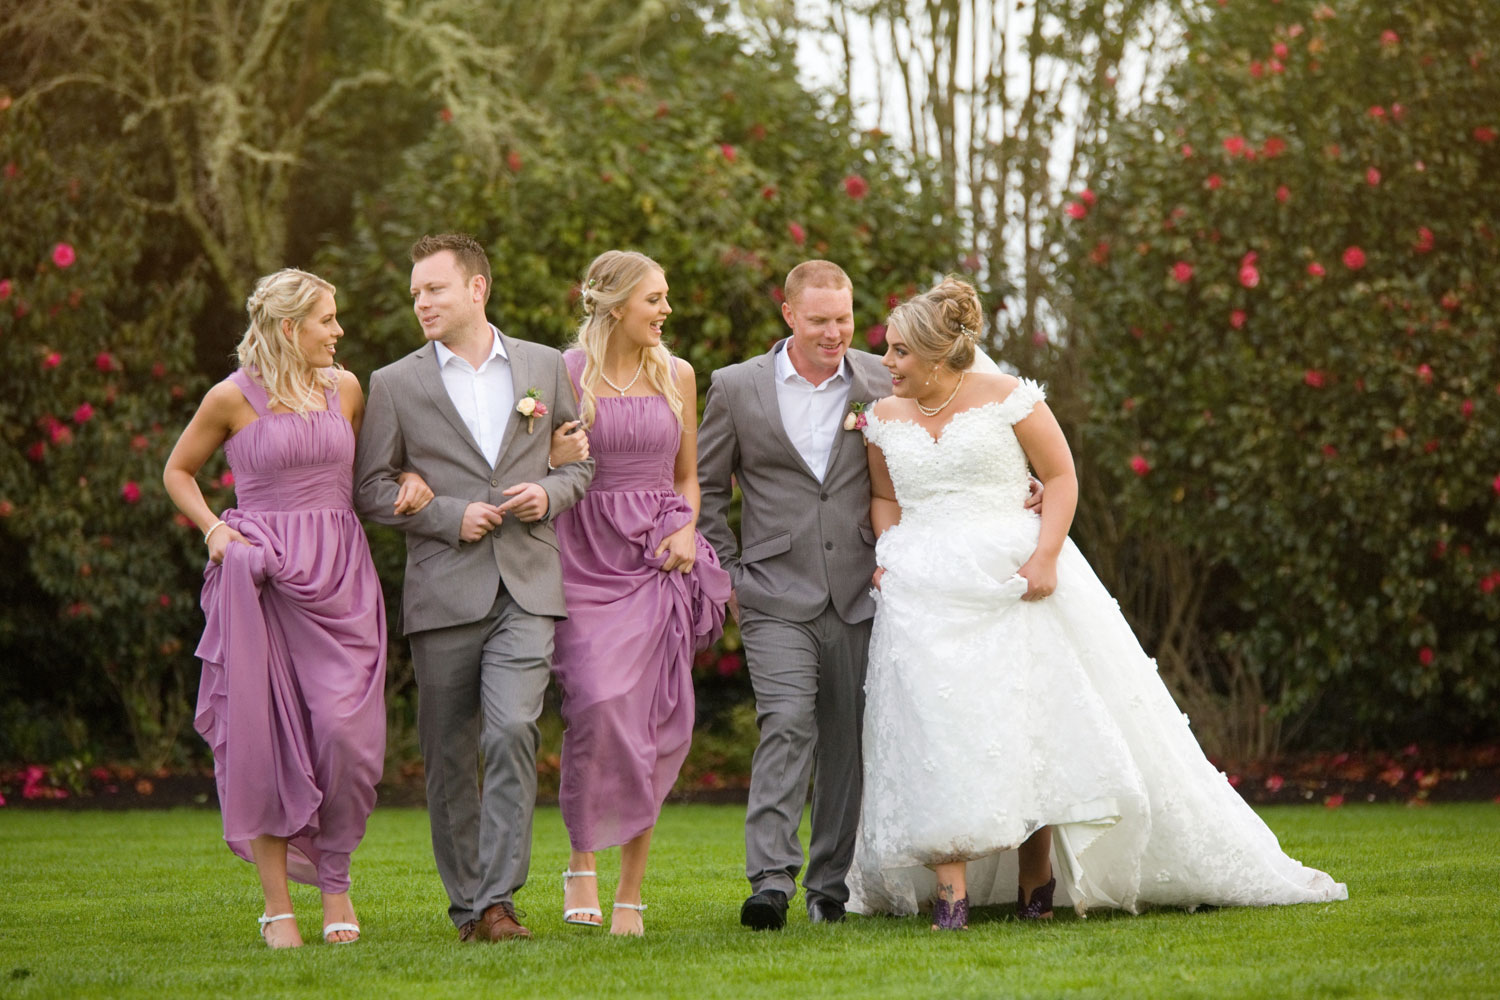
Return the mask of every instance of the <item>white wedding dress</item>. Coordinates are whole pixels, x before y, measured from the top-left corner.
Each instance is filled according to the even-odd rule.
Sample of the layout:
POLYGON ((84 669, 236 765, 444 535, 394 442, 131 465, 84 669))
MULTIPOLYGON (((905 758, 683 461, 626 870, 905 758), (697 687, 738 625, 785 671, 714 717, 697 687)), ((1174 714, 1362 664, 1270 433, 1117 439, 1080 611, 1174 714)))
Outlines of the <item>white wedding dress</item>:
POLYGON ((1284 855, 1274 835, 1207 760, 1118 607, 1070 540, 1059 557, 1057 590, 1042 602, 1021 602, 1027 583, 1015 573, 1035 549, 1041 520, 1023 507, 1029 489, 1027 460, 1013 429, 1044 397, 1038 384, 1024 380, 1006 399, 956 413, 937 440, 918 424, 869 416, 864 435, 884 453, 902 515, 879 539, 876 558, 884 569, 870 649, 863 739, 864 794, 855 861, 849 876, 852 912, 910 914, 932 897, 936 881, 927 864, 965 859, 972 906, 1016 900, 1015 848, 1040 826, 1052 826, 1056 903, 1137 911, 1142 905, 1264 905, 1347 899, 1346 886, 1284 855))

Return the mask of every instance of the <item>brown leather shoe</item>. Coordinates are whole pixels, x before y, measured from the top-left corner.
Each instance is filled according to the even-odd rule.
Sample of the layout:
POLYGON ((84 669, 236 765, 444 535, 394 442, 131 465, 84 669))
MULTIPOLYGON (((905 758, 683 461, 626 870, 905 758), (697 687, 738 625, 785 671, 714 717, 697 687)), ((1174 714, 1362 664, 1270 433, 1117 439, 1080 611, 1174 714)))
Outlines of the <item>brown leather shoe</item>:
POLYGON ((493 942, 520 939, 528 939, 532 936, 530 930, 518 922, 513 904, 507 901, 492 905, 485 910, 475 929, 476 939, 493 942))
POLYGON ((458 929, 458 938, 460 942, 470 942, 476 939, 477 922, 473 920, 469 920, 462 924, 458 929))

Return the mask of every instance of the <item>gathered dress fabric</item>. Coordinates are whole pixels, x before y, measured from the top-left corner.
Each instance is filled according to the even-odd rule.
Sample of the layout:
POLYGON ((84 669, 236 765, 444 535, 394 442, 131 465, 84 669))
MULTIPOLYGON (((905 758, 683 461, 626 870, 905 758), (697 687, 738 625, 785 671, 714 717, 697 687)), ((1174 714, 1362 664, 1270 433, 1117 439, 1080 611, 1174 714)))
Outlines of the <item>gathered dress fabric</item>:
POLYGON ((194 727, 212 748, 226 843, 238 856, 252 861, 248 842, 262 834, 288 838, 288 874, 327 893, 348 890, 350 855, 363 837, 383 765, 385 738, 384 682, 387 638, 384 604, 364 532, 352 506, 353 428, 340 410, 337 389, 327 390, 328 410, 302 414, 270 412, 265 390, 243 369, 230 376, 258 416, 223 444, 235 482, 237 507, 223 512, 223 520, 251 544, 229 544, 222 564, 207 564, 201 598, 207 624, 196 654, 204 661, 194 727))
POLYGON ((1023 602, 1028 583, 1016 573, 1037 547, 1041 518, 1026 509, 1028 462, 1013 429, 1044 397, 1038 384, 1023 379, 1006 399, 955 413, 937 439, 915 422, 869 417, 865 435, 882 450, 901 510, 900 521, 878 538, 877 561, 884 568, 870 648, 864 728, 864 799, 850 888, 855 912, 913 913, 933 896, 936 880, 927 865, 965 860, 971 905, 1014 902, 1017 882, 1014 849, 1042 826, 1051 827, 1058 903, 1139 911, 1142 906, 1270 905, 1345 899, 1347 887, 1283 854, 1276 837, 1203 754, 1182 715, 1110 595, 1070 540, 1058 559, 1056 591, 1041 601, 1023 602))
MULTIPOLYGON (((690 573, 660 570, 666 556, 655 553, 664 538, 694 519, 691 505, 674 488, 674 469, 682 431, 666 398, 655 395, 598 398, 594 425, 587 430, 596 473, 581 501, 556 518, 568 619, 557 622, 553 670, 562 691, 561 713, 566 726, 560 764, 560 807, 574 850, 591 851, 622 844, 653 827, 690 748, 695 712, 692 671, 695 652, 708 648, 721 633, 731 583, 710 545, 696 532, 696 560, 690 573)), ((563 355, 576 387, 581 376, 584 353, 573 349, 563 355)))

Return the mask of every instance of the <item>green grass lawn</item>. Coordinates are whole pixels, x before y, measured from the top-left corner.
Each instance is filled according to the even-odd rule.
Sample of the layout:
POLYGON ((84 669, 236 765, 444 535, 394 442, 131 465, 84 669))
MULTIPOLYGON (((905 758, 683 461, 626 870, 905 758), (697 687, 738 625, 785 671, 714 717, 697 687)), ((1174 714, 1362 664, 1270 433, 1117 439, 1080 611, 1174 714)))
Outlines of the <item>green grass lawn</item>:
MULTIPOLYGON (((306 948, 272 953, 255 934, 260 897, 253 870, 222 846, 216 812, 0 812, 0 997, 288 997, 377 999, 387 997, 777 997, 1310 996, 1466 998, 1500 994, 1500 806, 1486 803, 1410 809, 1398 806, 1280 807, 1261 810, 1291 854, 1349 883, 1348 902, 1251 910, 1159 911, 1136 917, 1097 911, 1084 921, 1064 912, 1049 926, 1018 925, 1007 908, 977 911, 968 934, 933 934, 923 919, 852 918, 841 926, 810 926, 797 904, 784 932, 756 934, 738 927, 738 906, 747 890, 742 873, 742 806, 672 806, 662 816, 647 884, 646 939, 622 940, 561 923, 561 879, 567 845, 556 808, 538 811, 531 882, 517 898, 537 939, 509 945, 460 945, 444 912, 446 903, 431 860, 424 812, 400 809, 377 810, 354 864, 354 896, 365 938, 351 947, 321 944, 317 894, 301 887, 293 891, 306 948)), ((618 854, 600 855, 606 910, 618 854)))

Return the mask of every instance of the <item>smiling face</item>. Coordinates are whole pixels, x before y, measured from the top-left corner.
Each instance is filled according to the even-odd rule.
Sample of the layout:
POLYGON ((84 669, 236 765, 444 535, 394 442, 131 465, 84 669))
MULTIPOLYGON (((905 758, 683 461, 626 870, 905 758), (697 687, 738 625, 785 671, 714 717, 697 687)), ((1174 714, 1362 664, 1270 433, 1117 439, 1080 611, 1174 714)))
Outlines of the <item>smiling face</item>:
POLYGON ((414 310, 427 340, 450 344, 478 325, 484 325, 484 279, 481 275, 465 276, 453 251, 441 250, 413 264, 410 289, 414 310))
POLYGON ((644 349, 656 346, 661 342, 663 321, 672 311, 668 301, 668 285, 663 272, 659 270, 649 270, 637 284, 623 304, 610 311, 618 322, 611 337, 623 337, 625 343, 644 349))
POLYGON ((852 340, 854 329, 851 288, 807 287, 801 290, 795 299, 782 304, 783 315, 792 331, 787 353, 799 374, 818 385, 837 371, 852 340))
POLYGON ((935 366, 917 357, 910 349, 904 337, 896 326, 888 326, 886 333, 886 351, 881 361, 892 377, 892 395, 903 398, 916 398, 931 375, 935 366))
POLYGON ((295 340, 301 356, 314 368, 325 368, 333 366, 337 342, 343 335, 343 331, 337 320, 336 307, 333 293, 323 290, 312 310, 294 329, 290 320, 282 320, 283 331, 295 340))

